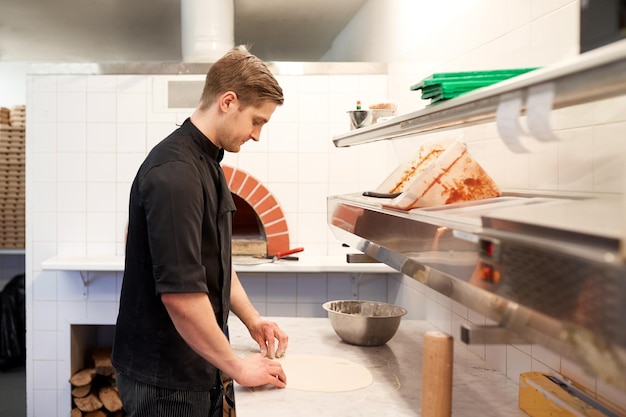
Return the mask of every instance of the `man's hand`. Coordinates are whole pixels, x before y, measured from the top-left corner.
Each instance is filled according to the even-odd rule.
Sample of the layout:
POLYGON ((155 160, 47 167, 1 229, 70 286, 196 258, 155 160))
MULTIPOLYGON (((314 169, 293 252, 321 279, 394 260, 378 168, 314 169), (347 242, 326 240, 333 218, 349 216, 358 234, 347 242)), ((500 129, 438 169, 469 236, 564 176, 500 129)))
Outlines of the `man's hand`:
POLYGON ((269 358, 282 357, 285 353, 288 343, 288 337, 286 333, 280 329, 276 323, 262 318, 259 318, 248 327, 251 337, 259 344, 262 355, 269 358), (276 347, 276 341, 278 342, 276 347))
POLYGON ((232 377, 237 383, 243 386, 252 387, 270 384, 283 389, 286 385, 286 376, 280 363, 263 356, 257 353, 247 357, 242 360, 241 372, 236 376, 232 377))
POLYGON ((282 331, 276 323, 263 319, 250 301, 234 269, 232 269, 231 285, 231 310, 237 315, 247 328, 252 338, 259 344, 262 355, 271 358, 283 356, 287 348, 288 338, 285 332, 282 331), (276 340, 278 343, 276 347, 276 340))

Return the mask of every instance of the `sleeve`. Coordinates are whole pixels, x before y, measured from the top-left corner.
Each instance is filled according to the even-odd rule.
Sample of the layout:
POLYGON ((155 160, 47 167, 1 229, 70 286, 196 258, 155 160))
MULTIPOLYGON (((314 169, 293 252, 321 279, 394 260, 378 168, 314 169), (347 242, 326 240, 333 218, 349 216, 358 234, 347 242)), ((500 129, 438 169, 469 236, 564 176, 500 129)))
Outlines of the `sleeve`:
POLYGON ((201 257, 201 235, 204 207, 202 186, 197 169, 189 164, 181 161, 172 161, 153 167, 144 177, 140 186, 146 212, 148 239, 151 254, 156 293, 173 292, 177 293, 190 292, 208 292, 204 268, 201 257))

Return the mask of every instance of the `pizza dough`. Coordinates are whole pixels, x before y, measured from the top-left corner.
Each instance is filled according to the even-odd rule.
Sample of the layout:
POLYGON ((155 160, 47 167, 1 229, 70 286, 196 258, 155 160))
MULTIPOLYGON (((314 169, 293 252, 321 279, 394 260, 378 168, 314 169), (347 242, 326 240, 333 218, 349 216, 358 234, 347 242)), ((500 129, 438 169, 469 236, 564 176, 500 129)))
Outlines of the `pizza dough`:
POLYGON ((327 356, 298 354, 288 354, 276 360, 280 362, 285 372, 287 379, 287 389, 321 392, 340 392, 357 390, 369 386, 373 380, 371 372, 365 367, 345 359, 327 356))

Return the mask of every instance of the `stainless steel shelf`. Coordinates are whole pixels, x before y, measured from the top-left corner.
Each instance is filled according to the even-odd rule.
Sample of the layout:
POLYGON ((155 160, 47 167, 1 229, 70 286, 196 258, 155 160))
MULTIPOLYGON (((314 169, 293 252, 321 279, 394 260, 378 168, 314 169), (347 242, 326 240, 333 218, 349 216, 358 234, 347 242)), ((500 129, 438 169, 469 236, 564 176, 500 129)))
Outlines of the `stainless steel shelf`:
MULTIPOLYGON (((587 201, 557 200, 553 201, 523 202, 523 206, 478 209, 481 204, 431 209, 418 209, 408 212, 386 208, 375 199, 352 194, 328 197, 328 223, 337 239, 492 320, 515 336, 526 341, 539 344, 581 365, 591 373, 626 392, 626 312, 623 296, 626 291, 626 267, 619 257, 619 240, 601 231, 597 234, 581 231, 562 230, 518 221, 520 211, 548 213, 559 206, 568 210, 587 201), (490 245, 494 252, 486 255, 485 245, 490 245), (490 268, 494 278, 484 271, 490 268)), ((620 213, 621 204, 617 204, 616 212, 620 213)))
MULTIPOLYGON (((514 94, 521 94, 524 103, 530 88, 551 83, 554 88, 553 108, 556 109, 626 94, 626 39, 589 52, 561 64, 536 70, 490 86, 482 88, 425 109, 403 115, 388 121, 351 131, 334 137, 333 141, 336 147, 347 147, 376 141, 416 135, 494 121, 498 106, 502 99, 514 94)), ((520 111, 525 112, 524 105, 520 111)))

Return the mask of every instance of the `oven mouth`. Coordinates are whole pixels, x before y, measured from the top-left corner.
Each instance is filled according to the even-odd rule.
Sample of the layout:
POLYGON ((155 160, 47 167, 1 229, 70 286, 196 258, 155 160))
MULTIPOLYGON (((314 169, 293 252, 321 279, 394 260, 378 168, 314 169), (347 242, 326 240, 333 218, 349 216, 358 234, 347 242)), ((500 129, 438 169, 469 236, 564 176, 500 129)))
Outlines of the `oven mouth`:
POLYGON ((233 219, 232 232, 232 255, 237 255, 264 256, 268 254, 267 247, 267 239, 264 227, 258 215, 250 204, 238 195, 232 194, 236 208, 236 212, 233 219))

